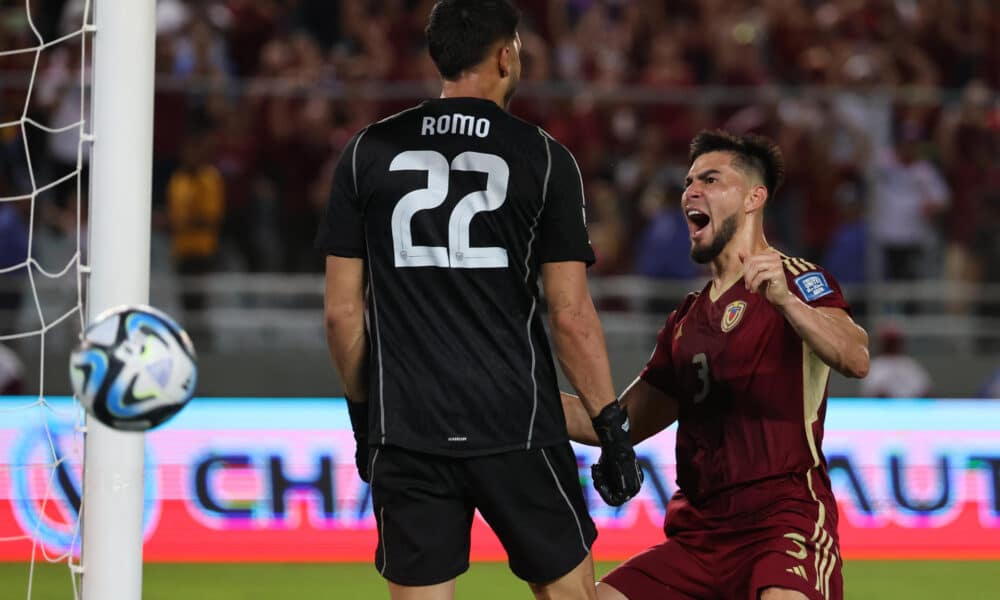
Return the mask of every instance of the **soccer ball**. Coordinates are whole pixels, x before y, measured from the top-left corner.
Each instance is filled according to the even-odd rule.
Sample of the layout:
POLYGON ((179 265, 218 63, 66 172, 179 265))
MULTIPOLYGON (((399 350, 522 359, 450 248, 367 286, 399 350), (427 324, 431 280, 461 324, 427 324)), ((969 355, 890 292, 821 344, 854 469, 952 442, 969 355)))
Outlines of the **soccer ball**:
POLYGON ((147 306, 123 306, 103 312, 83 332, 80 343, 70 356, 70 378, 75 395, 91 416, 112 428, 131 431, 144 431, 157 426, 169 419, 186 405, 193 395, 197 376, 194 347, 186 332, 173 320, 162 312, 147 306))

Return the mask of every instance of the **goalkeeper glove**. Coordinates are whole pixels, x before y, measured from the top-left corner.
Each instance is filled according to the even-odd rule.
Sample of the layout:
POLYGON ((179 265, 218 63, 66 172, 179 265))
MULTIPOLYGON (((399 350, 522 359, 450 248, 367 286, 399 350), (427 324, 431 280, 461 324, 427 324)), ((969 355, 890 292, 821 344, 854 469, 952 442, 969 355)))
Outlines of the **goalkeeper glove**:
POLYGON ((369 463, 368 425, 369 417, 369 402, 353 402, 348 397, 347 401, 351 424, 356 444, 355 460, 358 473, 361 479, 366 483, 370 482, 369 463))
POLYGON ((616 399, 591 420, 603 450, 597 464, 592 465, 592 478, 594 486, 606 503, 612 506, 619 506, 637 494, 643 482, 643 474, 638 464, 628 432, 629 426, 627 413, 616 399))

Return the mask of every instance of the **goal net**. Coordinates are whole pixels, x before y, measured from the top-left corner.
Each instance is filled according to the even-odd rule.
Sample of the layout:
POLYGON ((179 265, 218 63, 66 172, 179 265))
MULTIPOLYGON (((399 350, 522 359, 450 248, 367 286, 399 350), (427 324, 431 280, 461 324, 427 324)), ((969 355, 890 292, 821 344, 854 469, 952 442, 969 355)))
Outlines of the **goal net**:
POLYGON ((79 405, 63 394, 68 393, 68 355, 86 321, 112 305, 148 303, 153 60, 156 0, 68 0, 64 3, 25 0, 0 5, 0 598, 69 598, 91 600, 137 600, 141 595, 144 436, 113 431, 87 418, 79 405), (62 5, 62 11, 52 15, 53 5, 62 5))
POLYGON ((37 572, 51 577, 52 569, 35 569, 38 564, 64 563, 64 589, 79 597, 81 467, 83 455, 83 415, 78 405, 50 398, 44 381, 48 369, 61 369, 55 356, 65 356, 72 336, 84 324, 83 285, 84 170, 87 162, 89 73, 91 42, 89 4, 67 8, 55 23, 37 11, 26 1, 24 6, 5 9, 0 64, 3 85, 0 106, 0 139, 4 145, 0 178, 0 219, 5 248, 0 259, 0 342, 5 375, 0 387, 9 392, 37 391, 37 395, 4 401, 0 447, 5 452, 0 477, 0 558, 28 563, 19 578, 12 572, 4 578, 11 597, 33 598, 37 572), (24 366, 25 359, 38 363, 35 369, 24 366), (31 371, 37 383, 25 381, 31 371))

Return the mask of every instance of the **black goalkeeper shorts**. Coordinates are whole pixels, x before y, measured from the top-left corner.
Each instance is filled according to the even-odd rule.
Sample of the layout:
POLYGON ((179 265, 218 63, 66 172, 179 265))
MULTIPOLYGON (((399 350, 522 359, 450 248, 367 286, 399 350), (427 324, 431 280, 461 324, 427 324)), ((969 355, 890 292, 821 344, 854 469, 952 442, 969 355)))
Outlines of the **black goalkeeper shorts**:
POLYGON ((530 583, 545 583, 558 579, 583 562, 598 534, 585 505, 575 454, 568 443, 558 446, 515 451, 482 457, 460 458, 425 454, 390 446, 372 448, 371 464, 373 508, 379 529, 375 565, 384 578, 397 584, 412 586, 431 585, 451 580, 468 569, 473 514, 477 508, 505 547, 512 573, 530 583))

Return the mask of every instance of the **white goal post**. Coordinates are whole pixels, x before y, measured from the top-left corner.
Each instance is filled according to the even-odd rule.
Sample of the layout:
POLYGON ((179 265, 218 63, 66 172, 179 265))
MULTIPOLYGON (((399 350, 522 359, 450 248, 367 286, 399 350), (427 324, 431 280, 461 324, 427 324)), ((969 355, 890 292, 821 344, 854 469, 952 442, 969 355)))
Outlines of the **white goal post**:
MULTIPOLYGON (((92 142, 90 190, 87 317, 89 321, 108 308, 123 304, 147 304, 149 297, 153 103, 156 24, 155 0, 100 0, 95 3, 94 66, 92 85, 92 142)), ((139 600, 142 596, 142 537, 144 496, 144 434, 117 432, 88 417, 85 437, 82 518, 82 599, 87 600, 139 600)))

